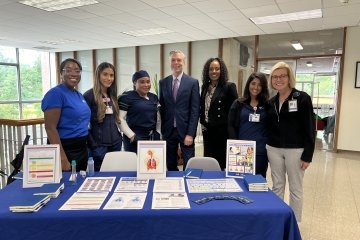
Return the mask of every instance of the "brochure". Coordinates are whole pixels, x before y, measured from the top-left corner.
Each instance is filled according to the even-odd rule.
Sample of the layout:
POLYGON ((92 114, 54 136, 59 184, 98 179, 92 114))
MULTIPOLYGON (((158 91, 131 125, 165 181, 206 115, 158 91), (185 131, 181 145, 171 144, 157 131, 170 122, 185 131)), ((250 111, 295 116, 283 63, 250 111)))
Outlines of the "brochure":
POLYGON ((255 174, 256 154, 256 141, 232 140, 227 140, 226 166, 226 177, 244 178, 244 174, 255 174))

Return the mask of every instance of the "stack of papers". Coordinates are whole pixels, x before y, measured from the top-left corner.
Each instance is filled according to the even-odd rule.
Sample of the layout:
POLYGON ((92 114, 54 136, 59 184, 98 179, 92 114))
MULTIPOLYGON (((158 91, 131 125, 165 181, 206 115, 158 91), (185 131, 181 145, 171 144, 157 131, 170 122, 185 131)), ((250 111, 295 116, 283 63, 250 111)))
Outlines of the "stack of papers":
POLYGON ((187 184, 189 192, 190 193, 206 193, 225 192, 241 192, 243 191, 234 178, 226 178, 224 179, 186 179, 187 184))
POLYGON ((87 192, 91 193, 96 192, 109 192, 112 190, 116 177, 87 177, 83 183, 80 187, 78 191, 79 192, 87 192))
POLYGON ((55 183, 51 184, 45 184, 41 187, 38 190, 37 188, 37 193, 34 193, 34 195, 49 195, 51 199, 52 198, 57 198, 60 193, 61 193, 64 188, 64 183, 55 183))
POLYGON ((246 174, 244 178, 245 185, 248 187, 249 191, 268 191, 268 184, 265 178, 261 175, 256 175, 246 174))
POLYGON ((190 207, 187 194, 186 195, 184 179, 180 178, 170 177, 172 178, 155 179, 152 202, 152 209, 189 209, 190 207))
POLYGON ((121 177, 121 178, 113 194, 103 209, 111 209, 115 210, 124 209, 142 209, 144 205, 146 199, 148 186, 149 184, 149 179, 139 179, 135 177, 121 177))
POLYGON ((98 210, 101 206, 105 200, 108 195, 108 193, 112 190, 116 177, 87 177, 77 192, 74 193, 68 201, 64 203, 64 205, 58 210, 98 210))
POLYGON ((48 195, 40 196, 42 195, 29 195, 19 199, 16 200, 18 201, 13 202, 9 208, 11 212, 35 212, 37 211, 50 200, 50 196, 48 195))
POLYGON ((194 178, 196 179, 201 178, 202 172, 203 174, 203 170, 202 169, 192 168, 187 168, 184 175, 185 178, 194 178))
POLYGON ((75 192, 59 210, 96 210, 100 209, 101 206, 106 198, 108 194, 108 192, 75 192))
POLYGON ((135 177, 121 177, 119 182, 115 190, 115 192, 147 192, 148 187, 149 183, 149 179, 139 179, 135 177))

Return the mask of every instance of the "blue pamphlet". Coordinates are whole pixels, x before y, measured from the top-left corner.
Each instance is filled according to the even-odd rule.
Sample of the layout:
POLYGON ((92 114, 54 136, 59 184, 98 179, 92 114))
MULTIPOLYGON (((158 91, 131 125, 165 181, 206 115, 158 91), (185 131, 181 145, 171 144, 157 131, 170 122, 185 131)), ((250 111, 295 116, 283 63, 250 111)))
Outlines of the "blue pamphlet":
POLYGON ((52 198, 56 198, 64 188, 64 183, 53 183, 49 184, 45 184, 39 188, 38 188, 36 193, 33 194, 35 195, 48 195, 52 198))

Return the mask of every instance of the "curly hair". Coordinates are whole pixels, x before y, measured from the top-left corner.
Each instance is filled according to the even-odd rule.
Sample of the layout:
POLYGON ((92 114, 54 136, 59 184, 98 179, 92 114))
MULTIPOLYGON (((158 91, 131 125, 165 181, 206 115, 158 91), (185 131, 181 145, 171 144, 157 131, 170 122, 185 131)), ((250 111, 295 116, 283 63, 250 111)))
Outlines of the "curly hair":
POLYGON ((228 71, 225 63, 221 58, 215 57, 217 58, 209 58, 204 65, 202 73, 202 80, 203 86, 202 84, 202 89, 207 89, 211 81, 210 78, 209 74, 210 64, 214 61, 215 61, 219 62, 220 66, 220 76, 218 81, 218 85, 221 86, 226 84, 227 81, 228 83, 228 71))
POLYGON ((269 99, 269 95, 268 82, 266 76, 262 73, 258 72, 254 72, 256 73, 253 73, 249 76, 245 86, 243 96, 242 101, 247 103, 250 104, 251 99, 249 87, 251 82, 255 79, 260 79, 261 91, 257 96, 257 100, 258 100, 260 105, 264 105, 269 99))
POLYGON ((98 107, 97 116, 98 122, 102 122, 105 116, 106 108, 106 106, 103 101, 103 96, 101 87, 100 76, 103 71, 107 68, 111 68, 113 70, 114 74, 114 80, 110 87, 108 89, 108 94, 112 102, 114 114, 115 114, 116 120, 119 124, 120 123, 119 114, 119 109, 117 99, 117 93, 116 74, 115 67, 111 64, 106 62, 102 62, 97 68, 95 72, 94 83, 93 91, 95 99, 96 102, 98 107))

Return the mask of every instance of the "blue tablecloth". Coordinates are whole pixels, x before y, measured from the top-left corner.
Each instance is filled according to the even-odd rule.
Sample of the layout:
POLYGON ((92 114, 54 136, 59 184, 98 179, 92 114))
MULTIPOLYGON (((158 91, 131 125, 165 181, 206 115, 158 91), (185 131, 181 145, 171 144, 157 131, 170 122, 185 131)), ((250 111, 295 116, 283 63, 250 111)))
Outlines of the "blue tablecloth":
MULTIPOLYGON (((65 184, 65 190, 56 199, 52 199, 41 209, 35 213, 13 213, 8 210, 13 200, 36 191, 36 189, 21 189, 22 181, 16 181, 0 191, 0 239, 13 240, 39 240, 43 239, 52 240, 84 239, 88 240, 95 239, 128 239, 145 240, 178 239, 220 240, 247 239, 260 240, 301 239, 297 223, 293 211, 280 199, 272 192, 248 192, 242 180, 238 178, 238 182, 245 191, 240 193, 231 193, 231 195, 244 195, 256 201, 246 205, 233 200, 220 200, 212 201, 202 205, 197 205, 191 201, 209 195, 220 195, 218 194, 188 194, 191 209, 159 210, 151 210, 153 180, 150 183, 144 209, 140 210, 105 210, 57 211, 65 202, 80 186, 82 182, 81 177, 75 186, 67 181, 69 177, 65 174, 63 180, 65 184)), ((121 176, 136 176, 135 172, 120 172, 116 173, 96 173, 96 176, 117 176, 114 189, 121 176)), ((224 172, 204 172, 201 178, 219 178, 224 177, 224 172)), ((168 172, 167 177, 182 176, 182 172, 168 172)), ((104 204, 111 197, 110 193, 104 204)))

